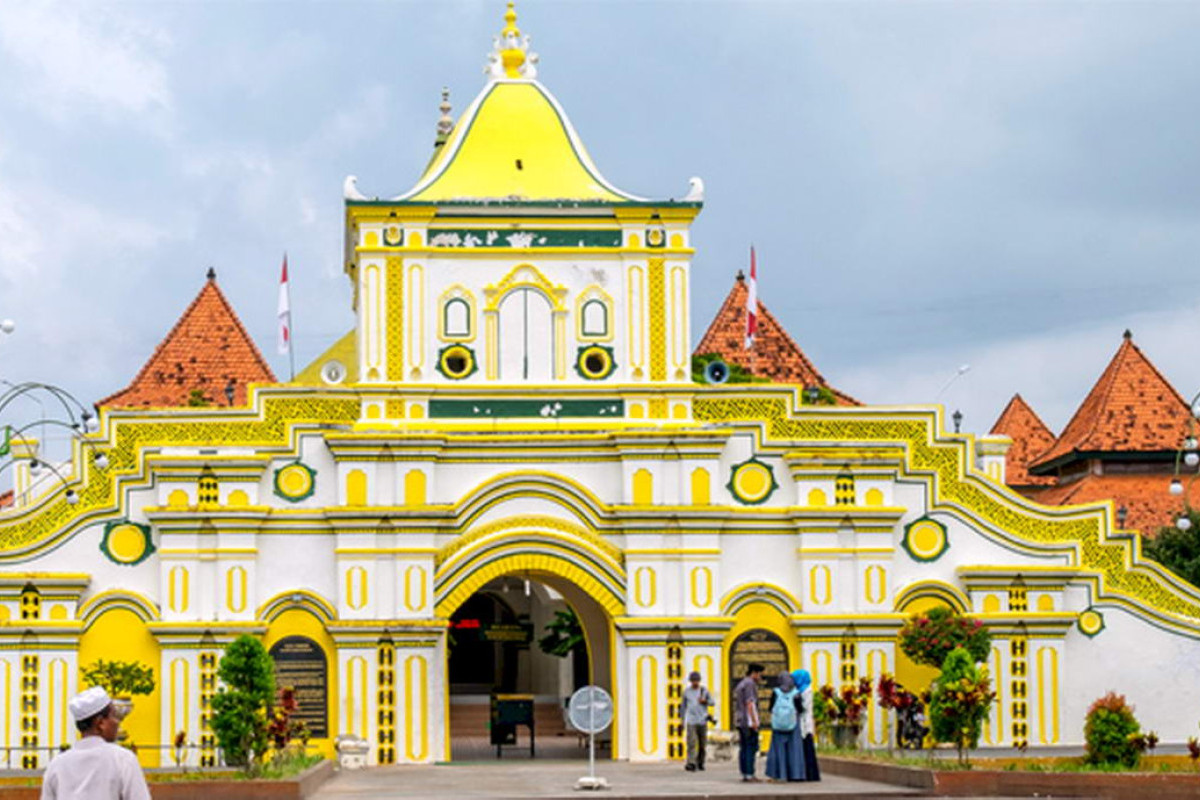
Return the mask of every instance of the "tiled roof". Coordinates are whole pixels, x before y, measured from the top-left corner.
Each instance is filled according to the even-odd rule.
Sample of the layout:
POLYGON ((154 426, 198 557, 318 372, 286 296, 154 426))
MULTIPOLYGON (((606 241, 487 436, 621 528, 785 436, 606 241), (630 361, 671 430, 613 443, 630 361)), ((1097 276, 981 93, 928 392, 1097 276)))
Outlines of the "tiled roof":
MULTIPOLYGON (((1156 475, 1090 474, 1078 480, 1050 487, 1026 489, 1021 493, 1038 502, 1049 505, 1070 505, 1111 499, 1115 510, 1124 506, 1128 511, 1123 529, 1136 530, 1153 537, 1161 526, 1172 524, 1183 508, 1183 498, 1168 493, 1173 475, 1165 472, 1156 475)), ((1191 507, 1200 507, 1200 480, 1191 485, 1188 494, 1191 507)), ((1184 476, 1184 485, 1188 487, 1188 476, 1184 476)))
POLYGON ((234 388, 234 405, 244 404, 248 383, 275 383, 274 375, 216 283, 215 274, 210 270, 207 282, 128 387, 98 402, 98 406, 123 407, 172 407, 187 406, 193 390, 200 390, 211 405, 226 405, 225 388, 232 381, 234 388))
POLYGON ((1074 452, 1147 452, 1176 450, 1186 434, 1190 409, 1185 401, 1132 341, 1132 335, 1126 330, 1123 342, 1100 378, 1052 447, 1029 464, 1035 472, 1074 452))
POLYGON ((788 333, 760 300, 758 304, 758 328, 753 349, 744 348, 746 324, 745 309, 748 289, 743 275, 739 272, 735 284, 695 350, 696 355, 715 354, 728 363, 739 365, 757 376, 769 378, 772 382, 824 387, 833 391, 839 405, 860 405, 857 400, 831 387, 788 333))
POLYGON ((992 427, 990 434, 1008 436, 1013 442, 1006 455, 1006 483, 1011 486, 1026 486, 1049 485, 1055 483, 1052 476, 1031 476, 1027 468, 1030 461, 1054 445, 1055 438, 1052 432, 1020 395, 1015 394, 992 427))

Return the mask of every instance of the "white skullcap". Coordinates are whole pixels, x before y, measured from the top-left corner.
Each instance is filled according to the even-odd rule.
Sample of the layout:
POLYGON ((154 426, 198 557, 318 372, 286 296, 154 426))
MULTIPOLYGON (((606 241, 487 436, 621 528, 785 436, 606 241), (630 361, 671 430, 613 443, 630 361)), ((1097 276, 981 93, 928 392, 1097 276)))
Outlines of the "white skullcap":
POLYGON ((78 722, 85 720, 98 714, 111 704, 111 699, 103 687, 92 687, 77 695, 70 700, 68 706, 72 717, 78 722))

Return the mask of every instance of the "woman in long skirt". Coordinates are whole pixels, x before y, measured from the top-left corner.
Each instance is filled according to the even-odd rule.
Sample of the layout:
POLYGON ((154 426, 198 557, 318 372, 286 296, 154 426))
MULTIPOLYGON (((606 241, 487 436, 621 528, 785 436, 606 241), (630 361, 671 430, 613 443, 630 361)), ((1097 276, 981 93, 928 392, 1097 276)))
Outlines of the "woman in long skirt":
POLYGON ((814 700, 811 675, 808 670, 799 669, 791 673, 802 705, 797 731, 797 743, 802 751, 802 758, 805 770, 805 781, 820 781, 820 774, 814 740, 815 730, 814 725, 813 704, 814 700))
POLYGON ((785 671, 779 675, 777 687, 772 691, 771 718, 771 739, 767 758, 766 775, 774 782, 805 780, 805 771, 801 749, 798 738, 800 721, 797 706, 798 693, 791 674, 785 671))

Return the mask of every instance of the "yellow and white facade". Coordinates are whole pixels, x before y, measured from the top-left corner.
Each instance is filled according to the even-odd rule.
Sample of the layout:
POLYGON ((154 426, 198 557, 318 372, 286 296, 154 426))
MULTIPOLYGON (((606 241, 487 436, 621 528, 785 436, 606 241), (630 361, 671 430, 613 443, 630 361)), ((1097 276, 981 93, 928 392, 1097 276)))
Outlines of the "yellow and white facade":
MULTIPOLYGON (((367 199, 347 180, 346 268, 353 285, 358 326, 294 383, 254 387, 244 408, 103 410, 100 429, 78 451, 67 483, 0 517, 0 737, 38 765, 35 749, 73 741, 64 701, 80 687, 79 666, 101 657, 139 660, 154 666, 159 685, 128 720, 136 741, 167 744, 178 731, 211 746, 204 724, 221 647, 241 632, 261 636, 268 646, 297 635, 315 644, 328 661, 328 737, 354 733, 372 742, 372 762, 422 763, 448 759, 447 621, 484 584, 506 574, 551 586, 583 619, 595 680, 616 698, 613 756, 660 761, 679 752, 668 710, 687 671, 700 669, 717 696, 720 725, 728 726, 731 648, 747 632, 766 631, 822 685, 893 672, 909 683, 928 676, 899 657, 895 635, 909 612, 942 603, 981 616, 995 636, 991 666, 1000 694, 985 736, 989 745, 1079 744, 1087 705, 1110 688, 1129 695, 1143 724, 1169 742, 1187 739, 1197 721, 1178 709, 1200 707, 1200 593, 1141 557, 1138 537, 1115 530, 1109 506, 1041 508, 1003 486, 1003 442, 946 433, 940 408, 807 406, 802 386, 694 384, 690 368, 691 222, 702 207, 699 185, 682 201, 650 201, 617 190, 600 175, 559 105, 539 82, 510 8, 484 90, 461 117, 414 189, 393 199, 367 199), (101 470, 84 450, 108 455, 101 470)), ((886 744, 890 722, 873 706, 863 735, 868 745, 886 744)))

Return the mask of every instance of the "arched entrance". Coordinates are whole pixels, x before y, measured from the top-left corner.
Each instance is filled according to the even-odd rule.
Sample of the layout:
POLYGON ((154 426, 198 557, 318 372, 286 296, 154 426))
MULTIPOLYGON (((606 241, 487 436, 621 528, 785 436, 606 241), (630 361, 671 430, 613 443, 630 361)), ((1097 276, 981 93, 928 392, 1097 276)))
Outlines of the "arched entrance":
MULTIPOLYGON (((488 728, 491 692, 531 696, 534 706, 538 757, 586 757, 578 738, 564 728, 563 704, 577 686, 591 683, 604 687, 620 702, 614 664, 616 655, 614 618, 623 614, 624 573, 614 555, 596 541, 582 540, 561 533, 472 537, 439 566, 436 580, 437 614, 448 623, 446 652, 447 702, 446 758, 450 760, 496 759, 488 728), (583 639, 577 647, 565 647, 562 656, 547 652, 569 635, 570 625, 563 624, 565 616, 575 619, 583 639)), ((528 732, 518 727, 518 747, 504 748, 505 757, 528 758, 528 732)), ((615 727, 600 740, 609 748, 617 735, 615 727)))

